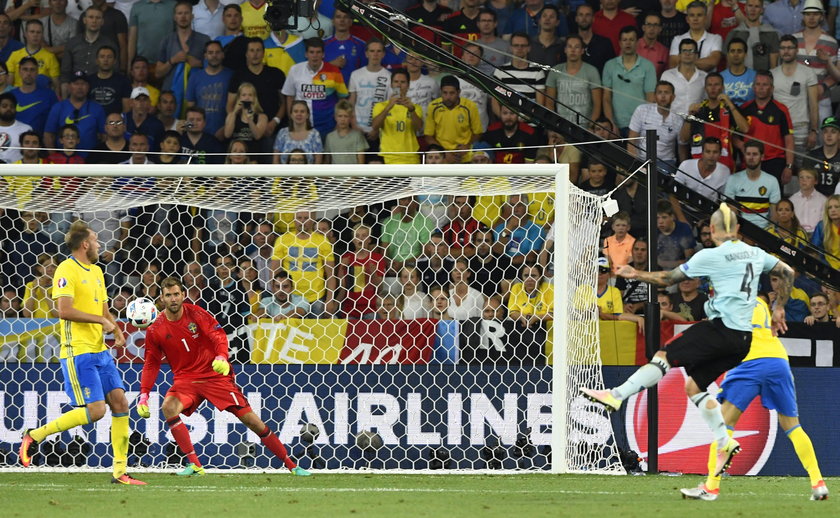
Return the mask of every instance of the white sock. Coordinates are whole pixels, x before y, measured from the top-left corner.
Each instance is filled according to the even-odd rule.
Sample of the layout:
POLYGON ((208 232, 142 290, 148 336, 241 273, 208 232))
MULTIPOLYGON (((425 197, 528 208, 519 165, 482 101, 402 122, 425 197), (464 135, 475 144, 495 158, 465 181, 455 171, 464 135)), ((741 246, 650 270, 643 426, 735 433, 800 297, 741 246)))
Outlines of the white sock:
POLYGON ((622 401, 646 388, 656 385, 662 378, 667 371, 669 367, 668 363, 655 357, 651 362, 642 366, 621 385, 611 390, 613 396, 622 401))
POLYGON ((701 415, 713 433, 719 449, 724 447, 728 443, 729 437, 724 419, 722 415, 720 404, 707 392, 703 392, 690 397, 690 400, 697 406, 700 411, 701 415), (714 408, 708 408, 708 402, 714 402, 714 408))

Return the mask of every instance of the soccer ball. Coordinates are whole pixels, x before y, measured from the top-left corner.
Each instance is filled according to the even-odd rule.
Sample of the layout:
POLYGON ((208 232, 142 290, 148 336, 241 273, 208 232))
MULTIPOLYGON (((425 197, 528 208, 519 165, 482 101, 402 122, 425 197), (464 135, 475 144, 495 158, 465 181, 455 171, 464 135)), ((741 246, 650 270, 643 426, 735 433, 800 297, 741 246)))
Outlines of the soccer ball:
POLYGON ((158 315, 158 311, 153 301, 146 298, 139 298, 132 301, 127 305, 126 314, 130 324, 139 329, 145 329, 154 322, 158 315))

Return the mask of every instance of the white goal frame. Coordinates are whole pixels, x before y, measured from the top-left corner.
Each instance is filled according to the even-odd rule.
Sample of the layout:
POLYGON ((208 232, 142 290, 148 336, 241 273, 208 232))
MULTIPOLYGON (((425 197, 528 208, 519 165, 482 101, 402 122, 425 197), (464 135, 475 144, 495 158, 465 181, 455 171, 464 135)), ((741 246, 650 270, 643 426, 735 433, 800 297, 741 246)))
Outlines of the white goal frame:
MULTIPOLYGON (((570 400, 563 396, 569 393, 567 382, 568 366, 566 344, 570 340, 569 309, 569 276, 568 245, 570 234, 569 221, 563 216, 570 199, 569 165, 563 164, 501 164, 479 165, 474 164, 440 165, 425 164, 373 167, 369 165, 201 165, 139 165, 117 166, 101 164, 79 165, 42 165, 11 164, 3 166, 2 175, 7 176, 90 177, 146 177, 165 178, 188 177, 204 178, 217 177, 356 178, 406 177, 415 179, 421 187, 425 178, 505 177, 538 178, 553 178, 556 210, 554 242, 555 271, 552 379, 551 383, 552 425, 551 449, 552 453, 550 473, 581 472, 570 469, 567 448, 567 431, 570 421, 570 400)), ((58 468, 38 467, 39 470, 62 471, 76 471, 80 468, 58 468)), ((190 200, 190 204, 209 209, 217 208, 212 203, 204 204, 190 200)), ((510 473, 513 471, 470 470, 469 473, 510 473)), ((457 191, 438 194, 476 195, 481 193, 457 191)), ((621 470, 614 469, 588 472, 614 474, 621 470)), ((603 378, 599 364, 597 369, 601 379, 592 382, 603 386, 603 378)), ((388 473, 407 473, 403 470, 383 470, 388 473)), ((177 199, 160 201, 167 203, 178 203, 177 199)), ((437 474, 457 470, 430 471, 437 474)), ((428 469, 411 472, 429 473, 428 469)), ((245 468, 242 473, 254 472, 245 468)), ((129 410, 134 418, 134 407, 129 410)), ((6 471, 19 468, 2 468, 6 471)))

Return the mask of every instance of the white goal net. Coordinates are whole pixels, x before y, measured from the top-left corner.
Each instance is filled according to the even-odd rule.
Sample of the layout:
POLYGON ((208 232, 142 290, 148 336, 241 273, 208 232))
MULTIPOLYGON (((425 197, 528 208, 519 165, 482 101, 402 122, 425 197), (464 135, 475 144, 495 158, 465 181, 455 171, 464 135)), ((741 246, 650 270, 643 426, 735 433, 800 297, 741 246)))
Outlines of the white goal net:
MULTIPOLYGON (((72 220, 84 219, 98 235, 111 308, 126 332, 127 346, 111 349, 125 383, 133 428, 129 466, 162 469, 183 463, 159 409, 173 378, 165 363, 149 402, 152 418, 140 419, 134 411, 144 353, 144 333, 125 322, 125 304, 140 295, 159 300, 159 281, 171 274, 184 280, 188 300, 211 311, 228 335, 236 380, 254 410, 275 431, 294 459, 307 469, 510 470, 619 473, 622 469, 609 419, 577 395, 578 386, 603 386, 594 297, 602 200, 569 184, 565 165, 520 165, 320 166, 5 166, 0 182, 0 220, 2 307, 0 318, 0 453, 0 464, 14 468, 22 431, 45 424, 69 409, 58 358, 58 321, 51 295, 55 266, 68 255, 62 238, 72 220)), ((184 421, 206 467, 271 469, 283 466, 235 417, 204 404, 184 421)), ((109 413, 97 423, 52 436, 41 445, 33 463, 38 467, 104 468, 111 465, 109 413)))

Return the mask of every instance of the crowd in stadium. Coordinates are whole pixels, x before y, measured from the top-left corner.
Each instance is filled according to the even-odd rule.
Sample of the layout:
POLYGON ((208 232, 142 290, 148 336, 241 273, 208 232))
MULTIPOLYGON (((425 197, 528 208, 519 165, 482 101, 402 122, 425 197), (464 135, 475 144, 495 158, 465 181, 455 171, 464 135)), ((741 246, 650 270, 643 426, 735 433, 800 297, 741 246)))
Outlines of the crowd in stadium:
MULTIPOLYGON (((645 285, 616 283, 609 272, 622 264, 642 265, 647 255, 645 187, 564 141, 563 136, 530 124, 464 79, 446 74, 363 25, 346 9, 326 1, 294 30, 272 30, 263 18, 266 2, 145 0, 76 2, 27 0, 10 4, 0 18, 0 160, 7 163, 304 163, 566 163, 578 187, 601 196, 614 190, 621 211, 604 228, 598 295, 602 318, 640 321, 645 285)), ((818 0, 734 1, 643 0, 587 2, 432 0, 413 5, 391 1, 412 19, 455 36, 455 46, 420 27, 416 32, 527 97, 607 139, 629 138, 627 150, 643 158, 645 130, 658 131, 657 154, 677 181, 714 200, 722 193, 746 207, 746 218, 797 247, 810 242, 827 252, 823 259, 840 269, 840 121, 831 106, 839 98, 837 3, 818 0)), ((155 296, 161 273, 181 272, 190 288, 189 299, 206 305, 215 315, 245 322, 256 317, 331 316, 386 318, 508 316, 527 326, 551 316, 551 262, 553 197, 546 195, 502 197, 424 196, 339 214, 247 215, 173 207, 84 213, 103 243, 102 259, 118 312, 131 296, 155 296), (166 234, 182 222, 197 229, 194 236, 166 234), (296 255, 306 248, 318 250, 311 258, 296 255)), ((5 211, 0 228, 21 230, 3 236, 3 315, 51 317, 48 288, 69 215, 5 211)), ((674 268, 709 242, 707 221, 695 222, 674 199, 659 204, 657 261, 662 268, 674 268)), ((830 320, 840 316, 840 295, 800 275, 788 317, 794 320, 830 320)), ((661 299, 664 318, 702 319, 703 286, 689 280, 661 299)), ((53 181, 6 177, 1 187, 22 196, 53 181)))

